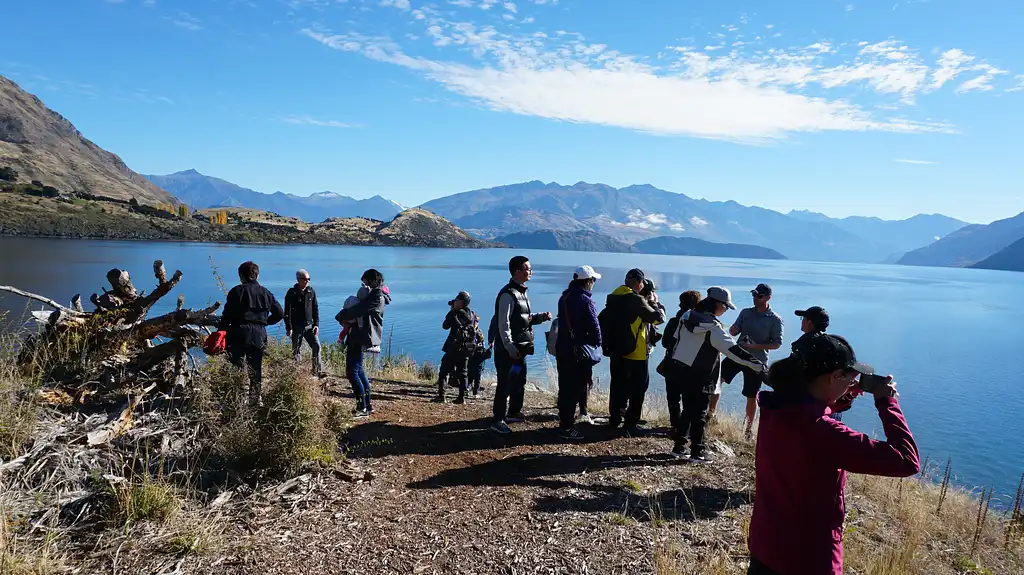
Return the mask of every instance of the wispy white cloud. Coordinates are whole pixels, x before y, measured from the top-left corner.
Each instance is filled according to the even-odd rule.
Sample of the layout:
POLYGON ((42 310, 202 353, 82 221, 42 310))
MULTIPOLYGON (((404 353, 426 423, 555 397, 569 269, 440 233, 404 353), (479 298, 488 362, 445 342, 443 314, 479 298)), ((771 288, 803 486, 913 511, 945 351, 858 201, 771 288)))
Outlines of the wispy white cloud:
POLYGON ((174 25, 190 31, 195 31, 202 30, 203 28, 201 21, 188 13, 183 11, 178 11, 176 15, 168 18, 174 25))
POLYGON ((937 162, 931 161, 910 159, 896 158, 892 161, 899 163, 911 164, 920 165, 932 165, 937 164, 937 162))
POLYGON ((143 6, 148 8, 152 8, 156 7, 157 3, 157 0, 143 0, 142 4, 143 6))
POLYGON ((318 119, 308 116, 290 116, 283 119, 285 123, 297 125, 307 125, 323 127, 340 128, 352 128, 356 127, 355 125, 343 122, 332 120, 326 120, 318 119))
MULTIPOLYGON (((323 29, 305 28, 301 33, 327 46, 412 70, 490 109, 557 120, 614 126, 662 135, 681 135, 761 144, 803 132, 842 131, 955 132, 949 124, 907 116, 918 97, 936 91, 961 74, 976 74, 956 88, 959 92, 985 91, 997 75, 1007 73, 958 50, 947 50, 934 62, 928 62, 918 51, 893 38, 874 43, 822 42, 786 48, 769 48, 736 40, 728 51, 722 44, 703 47, 668 46, 656 57, 639 57, 621 53, 606 45, 588 42, 579 34, 566 31, 532 33, 502 30, 494 26, 450 21, 433 12, 422 15, 425 35, 436 47, 458 51, 449 59, 433 59, 414 55, 388 37, 354 33, 336 34, 323 29)), ((471 0, 449 0, 460 5, 479 6, 471 0)))
POLYGON ((380 0, 380 6, 392 6, 398 9, 402 10, 407 11, 411 9, 410 0, 380 0))
POLYGON ((1006 92, 1015 92, 1024 91, 1024 75, 1017 75, 1015 79, 1018 81, 1017 85, 1013 87, 1006 89, 1006 92))

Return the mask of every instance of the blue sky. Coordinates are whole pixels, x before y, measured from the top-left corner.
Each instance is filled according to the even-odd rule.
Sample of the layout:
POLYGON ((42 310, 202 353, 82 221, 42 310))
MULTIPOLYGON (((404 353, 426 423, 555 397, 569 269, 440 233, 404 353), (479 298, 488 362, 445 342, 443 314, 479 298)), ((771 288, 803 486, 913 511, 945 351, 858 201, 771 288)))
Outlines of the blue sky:
POLYGON ((409 206, 460 191, 528 180, 602 182, 617 186, 644 182, 692 196, 760 205, 779 210, 810 209, 836 216, 859 214, 895 218, 936 211, 974 222, 987 222, 1024 211, 1020 141, 1024 128, 1024 41, 1019 32, 1024 3, 1007 0, 940 0, 739 2, 679 0, 437 0, 37 0, 8 3, 0 44, 0 71, 37 95, 100 145, 120 155, 136 172, 161 174, 191 168, 261 191, 307 194, 328 189, 362 198, 378 193, 409 206))

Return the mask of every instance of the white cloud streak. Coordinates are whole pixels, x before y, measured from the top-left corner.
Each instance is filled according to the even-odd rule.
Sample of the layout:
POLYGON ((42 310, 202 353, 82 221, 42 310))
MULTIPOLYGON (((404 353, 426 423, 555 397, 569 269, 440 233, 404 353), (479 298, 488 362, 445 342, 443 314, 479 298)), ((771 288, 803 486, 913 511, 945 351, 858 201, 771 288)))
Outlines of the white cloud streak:
MULTIPOLYGON (((300 33, 336 50, 361 54, 372 59, 412 70, 492 110, 572 122, 613 126, 655 134, 688 136, 760 144, 782 139, 796 133, 838 131, 955 132, 943 122, 915 120, 897 112, 914 105, 918 97, 935 91, 965 73, 977 74, 956 87, 958 92, 989 91, 994 78, 1006 72, 955 49, 944 52, 935 63, 928 63, 917 51, 895 39, 852 45, 821 42, 789 48, 744 47, 737 41, 728 52, 721 44, 704 47, 669 46, 656 58, 633 57, 601 44, 588 43, 580 34, 565 31, 522 33, 500 32, 495 26, 449 21, 432 12, 422 16, 425 34, 436 47, 460 52, 458 59, 433 59, 413 55, 386 36, 369 36, 357 33, 339 34, 309 27, 300 33), (867 95, 883 100, 866 105, 854 101, 867 95)), ((483 7, 470 0, 449 0, 450 4, 483 7)))
POLYGON ((354 128, 355 126, 351 124, 333 120, 325 120, 313 118, 309 116, 290 116, 282 120, 286 123, 296 125, 306 125, 322 127, 341 128, 354 128))
POLYGON ((921 165, 934 165, 938 162, 922 160, 906 159, 900 158, 896 158, 892 161, 899 163, 921 165))

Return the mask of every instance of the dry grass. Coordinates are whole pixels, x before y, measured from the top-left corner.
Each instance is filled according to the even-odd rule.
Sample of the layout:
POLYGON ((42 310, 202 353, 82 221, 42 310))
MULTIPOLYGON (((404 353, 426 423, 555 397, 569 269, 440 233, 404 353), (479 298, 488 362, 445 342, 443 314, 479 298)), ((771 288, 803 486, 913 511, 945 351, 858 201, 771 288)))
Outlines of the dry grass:
POLYGON ((156 480, 143 476, 137 483, 115 482, 110 484, 109 522, 112 527, 128 529, 133 525, 142 521, 164 522, 175 516, 181 508, 182 502, 175 487, 160 480, 156 480))

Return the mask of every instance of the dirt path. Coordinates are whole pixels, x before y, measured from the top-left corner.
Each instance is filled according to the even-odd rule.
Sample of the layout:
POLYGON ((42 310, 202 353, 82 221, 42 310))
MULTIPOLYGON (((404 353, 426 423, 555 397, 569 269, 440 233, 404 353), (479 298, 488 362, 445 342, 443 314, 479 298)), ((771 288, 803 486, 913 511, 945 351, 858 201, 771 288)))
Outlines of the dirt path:
MULTIPOLYGON (((746 554, 742 531, 749 517, 752 486, 751 446, 742 441, 729 441, 736 454, 704 467, 677 461, 668 456, 672 441, 657 432, 646 438, 623 438, 595 426, 580 426, 587 438, 583 443, 565 443, 555 432, 554 398, 548 394, 528 394, 527 423, 513 424, 514 434, 503 436, 488 431, 491 397, 460 406, 428 403, 434 389, 421 383, 375 383, 375 414, 350 432, 351 461, 375 474, 373 481, 351 484, 328 478, 291 502, 252 509, 248 518, 227 527, 228 551, 197 567, 210 573, 483 574, 569 573, 590 574, 696 573, 741 572, 746 554)), ((711 430, 720 440, 728 431, 725 426, 711 430)))

